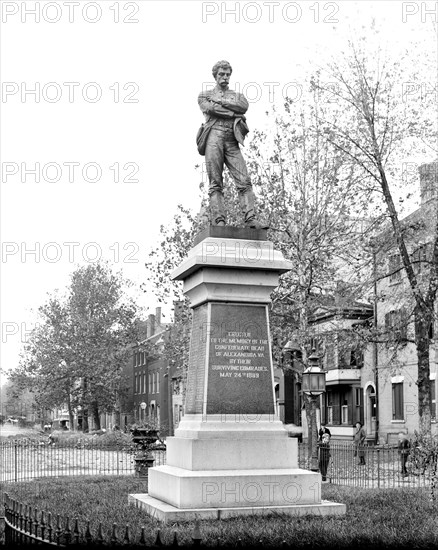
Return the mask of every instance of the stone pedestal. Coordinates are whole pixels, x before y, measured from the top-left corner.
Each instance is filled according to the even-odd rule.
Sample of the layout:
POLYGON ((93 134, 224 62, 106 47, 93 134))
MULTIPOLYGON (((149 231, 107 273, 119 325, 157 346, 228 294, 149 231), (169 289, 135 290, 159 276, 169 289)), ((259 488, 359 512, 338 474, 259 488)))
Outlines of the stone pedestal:
POLYGON ((184 280, 184 293, 189 297, 193 311, 193 319, 186 393, 185 413, 174 436, 167 438, 167 465, 149 469, 149 493, 145 495, 131 495, 128 499, 162 521, 172 521, 266 513, 275 510, 292 514, 345 514, 345 505, 321 501, 321 474, 298 469, 297 439, 290 438, 276 414, 268 313, 271 292, 278 284, 278 276, 292 267, 266 238, 266 231, 223 227, 210 227, 198 236, 188 257, 173 273, 173 279, 184 280))

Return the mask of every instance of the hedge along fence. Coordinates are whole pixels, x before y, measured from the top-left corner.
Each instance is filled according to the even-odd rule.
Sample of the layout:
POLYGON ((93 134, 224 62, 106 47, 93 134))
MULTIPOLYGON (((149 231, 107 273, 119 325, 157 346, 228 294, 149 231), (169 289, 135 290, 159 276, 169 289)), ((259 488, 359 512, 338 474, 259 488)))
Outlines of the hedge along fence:
MULTIPOLYGON (((152 537, 155 547, 163 546, 160 528, 154 533, 147 534, 143 526, 139 534, 132 534, 129 525, 124 526, 119 532, 118 526, 114 522, 111 533, 104 533, 100 522, 95 534, 93 535, 90 529, 90 521, 86 523, 85 527, 80 525, 77 518, 72 520, 68 516, 63 518, 59 515, 52 519, 52 513, 47 513, 17 501, 5 494, 4 498, 5 520, 5 546, 11 546, 27 544, 35 544, 54 547, 66 547, 70 545, 99 545, 106 544, 117 545, 121 544, 128 545, 142 545, 150 547, 151 543, 147 539, 152 537)), ((202 539, 200 533, 199 522, 195 522, 195 526, 192 535, 193 545, 200 545, 202 539)), ((173 538, 172 546, 179 546, 176 531, 173 538)))
MULTIPOLYGON (((131 445, 104 442, 88 439, 74 443, 67 441, 62 441, 51 443, 47 441, 29 440, 9 440, 0 442, 0 482, 15 482, 48 477, 95 475, 134 475, 135 471, 134 459, 135 453, 131 445)), ((152 451, 156 466, 166 464, 166 451, 152 451)))

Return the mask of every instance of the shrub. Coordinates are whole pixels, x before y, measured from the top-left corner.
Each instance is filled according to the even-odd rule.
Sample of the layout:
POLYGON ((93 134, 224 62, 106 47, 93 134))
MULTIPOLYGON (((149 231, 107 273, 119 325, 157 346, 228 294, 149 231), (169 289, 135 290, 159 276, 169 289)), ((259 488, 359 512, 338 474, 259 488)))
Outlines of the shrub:
POLYGON ((436 488, 438 485, 438 438, 435 436, 421 434, 415 431, 413 440, 411 442, 411 447, 409 455, 410 469, 412 473, 426 475, 431 478, 430 491, 430 498, 434 503, 436 500, 436 488))

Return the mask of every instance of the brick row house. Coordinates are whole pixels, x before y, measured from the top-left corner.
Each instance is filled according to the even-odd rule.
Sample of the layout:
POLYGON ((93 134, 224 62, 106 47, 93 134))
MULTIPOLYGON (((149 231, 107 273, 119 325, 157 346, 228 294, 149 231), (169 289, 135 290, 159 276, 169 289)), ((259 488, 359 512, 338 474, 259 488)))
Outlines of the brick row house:
MULTIPOLYGON (((182 387, 180 381, 180 370, 164 358, 164 345, 172 332, 172 325, 161 322, 161 308, 156 308, 156 313, 148 316, 147 320, 141 322, 140 331, 146 336, 141 342, 131 344, 131 352, 128 360, 123 369, 122 377, 117 397, 117 404, 113 413, 102 413, 100 417, 102 428, 110 430, 117 426, 126 432, 134 424, 141 425, 147 422, 160 428, 163 435, 172 433, 182 415, 182 387)), ((81 417, 80 410, 74 420, 74 429, 80 428, 81 417)), ((55 413, 59 418, 68 419, 66 410, 55 413)), ((89 417, 89 429, 94 430, 93 420, 89 417)))
POLYGON ((165 353, 165 345, 172 336, 173 324, 165 324, 161 322, 161 308, 157 308, 155 315, 148 315, 146 338, 133 348, 132 367, 133 411, 133 420, 138 426, 147 423, 157 426, 163 435, 173 434, 174 430, 182 416, 183 405, 182 398, 181 367, 177 362, 167 359, 165 353))

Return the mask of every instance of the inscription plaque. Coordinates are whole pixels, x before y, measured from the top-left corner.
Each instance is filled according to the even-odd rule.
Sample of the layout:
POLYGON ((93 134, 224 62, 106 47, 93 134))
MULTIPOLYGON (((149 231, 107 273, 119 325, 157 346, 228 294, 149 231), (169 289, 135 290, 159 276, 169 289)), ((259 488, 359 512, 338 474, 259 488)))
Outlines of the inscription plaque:
POLYGON ((206 351, 206 337, 205 337, 208 318, 208 306, 205 304, 194 309, 193 315, 191 341, 190 346, 189 367, 187 377, 187 382, 185 408, 185 413, 203 413, 204 391, 206 351))
POLYGON ((254 415, 274 413, 273 386, 267 315, 267 306, 261 305, 226 304, 212 303, 210 325, 207 400, 206 414, 235 414, 254 415))

